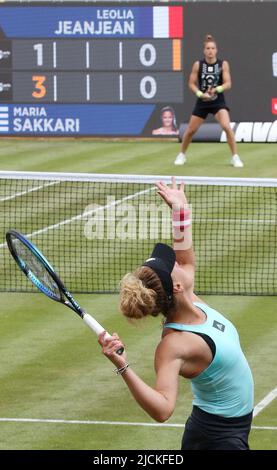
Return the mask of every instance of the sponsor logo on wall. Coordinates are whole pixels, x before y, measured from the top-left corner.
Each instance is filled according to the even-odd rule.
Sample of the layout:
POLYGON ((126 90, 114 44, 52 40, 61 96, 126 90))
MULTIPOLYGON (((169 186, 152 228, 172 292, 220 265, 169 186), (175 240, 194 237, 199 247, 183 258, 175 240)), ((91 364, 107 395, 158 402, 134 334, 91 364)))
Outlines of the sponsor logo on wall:
MULTIPOLYGON (((270 122, 231 122, 231 126, 234 132, 235 136, 237 142, 254 142, 267 143, 277 142, 277 120, 270 122)), ((226 133, 222 129, 218 123, 207 123, 202 125, 194 136, 192 141, 199 142, 227 142, 226 133)), ((179 139, 180 141, 187 127, 187 124, 181 124, 179 132, 179 139)))
MULTIPOLYGON (((233 129, 235 134, 236 142, 277 142, 277 120, 271 122, 247 122, 231 123, 233 129)), ((221 135, 220 142, 226 142, 227 140, 225 132, 222 132, 221 135)), ((277 115, 277 108, 276 113, 277 115)))

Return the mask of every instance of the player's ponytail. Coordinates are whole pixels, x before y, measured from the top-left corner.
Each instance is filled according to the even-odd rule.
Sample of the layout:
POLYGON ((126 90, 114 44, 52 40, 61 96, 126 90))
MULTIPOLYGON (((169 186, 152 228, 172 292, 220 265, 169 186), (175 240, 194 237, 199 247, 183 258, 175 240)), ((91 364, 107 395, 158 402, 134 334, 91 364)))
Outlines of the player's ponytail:
POLYGON ((137 319, 142 318, 148 315, 156 316, 160 313, 166 316, 170 307, 173 305, 169 303, 167 295, 158 276, 151 268, 142 266, 133 273, 126 274, 123 278, 120 285, 120 311, 127 317, 137 319))

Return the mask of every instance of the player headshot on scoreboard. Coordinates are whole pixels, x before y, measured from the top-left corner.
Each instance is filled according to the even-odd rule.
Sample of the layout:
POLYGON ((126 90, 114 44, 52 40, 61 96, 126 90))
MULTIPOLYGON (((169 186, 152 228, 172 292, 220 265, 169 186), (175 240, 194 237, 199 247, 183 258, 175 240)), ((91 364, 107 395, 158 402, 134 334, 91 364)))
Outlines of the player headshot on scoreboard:
POLYGON ((152 131, 152 135, 178 135, 179 132, 177 127, 175 113, 174 109, 171 106, 167 106, 161 109, 160 116, 162 126, 152 131))

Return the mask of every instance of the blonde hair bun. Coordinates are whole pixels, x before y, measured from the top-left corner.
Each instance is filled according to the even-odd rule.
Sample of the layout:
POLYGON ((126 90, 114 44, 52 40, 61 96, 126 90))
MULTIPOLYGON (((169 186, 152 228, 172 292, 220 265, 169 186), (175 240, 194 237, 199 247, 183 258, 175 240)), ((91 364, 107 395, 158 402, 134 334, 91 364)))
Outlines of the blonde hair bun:
POLYGON ((168 298, 160 280, 156 273, 151 268, 144 266, 142 266, 133 273, 126 274, 121 281, 120 286, 120 301, 119 306, 121 311, 125 316, 130 318, 139 319, 149 315, 156 316, 160 313, 167 315, 169 304, 168 298))

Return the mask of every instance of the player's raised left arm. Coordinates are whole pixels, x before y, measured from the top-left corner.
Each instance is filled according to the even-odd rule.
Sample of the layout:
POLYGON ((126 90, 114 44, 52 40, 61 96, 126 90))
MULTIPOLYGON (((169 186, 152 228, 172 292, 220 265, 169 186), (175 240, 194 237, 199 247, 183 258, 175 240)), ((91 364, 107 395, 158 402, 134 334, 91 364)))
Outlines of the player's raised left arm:
POLYGON ((192 238, 192 231, 191 208, 187 200, 184 188, 184 183, 181 183, 179 189, 176 183, 174 176, 172 179, 172 187, 163 183, 162 181, 157 183, 158 193, 171 208, 172 210, 172 225, 173 245, 176 255, 176 260, 181 267, 186 270, 192 285, 194 281, 195 259, 192 238))

